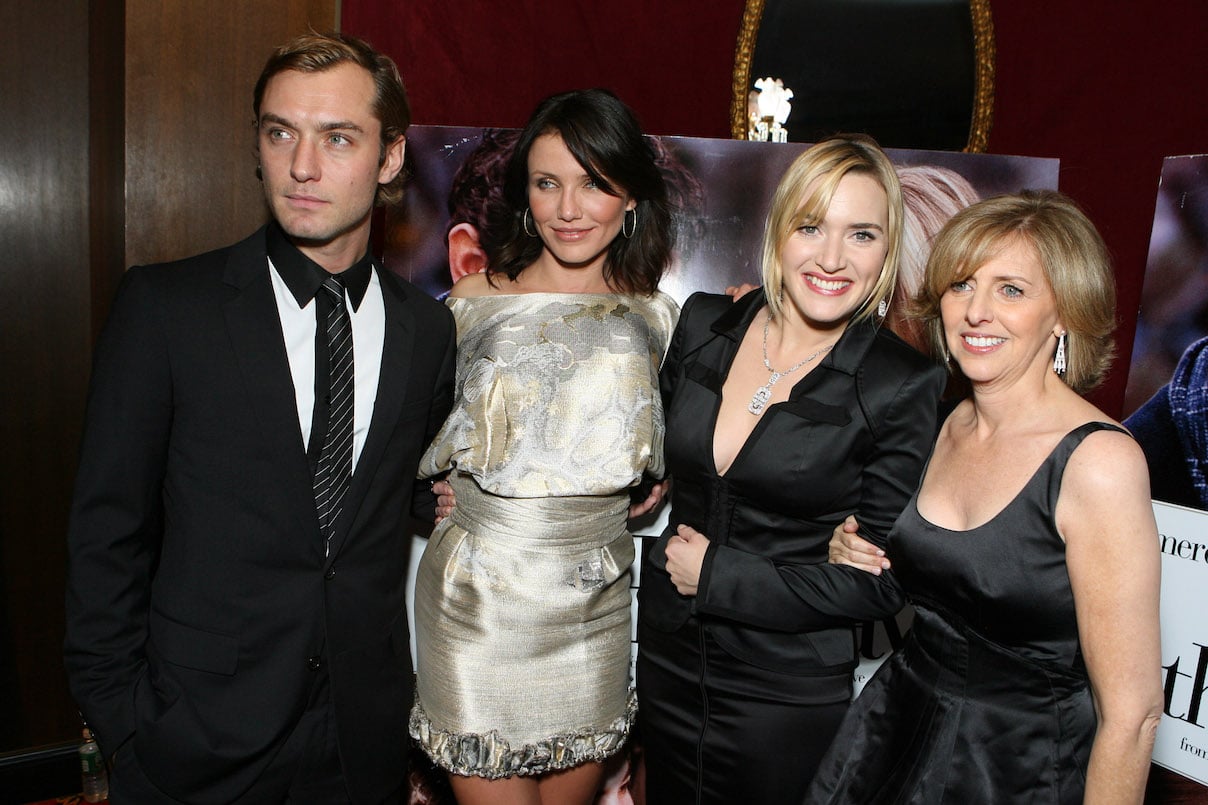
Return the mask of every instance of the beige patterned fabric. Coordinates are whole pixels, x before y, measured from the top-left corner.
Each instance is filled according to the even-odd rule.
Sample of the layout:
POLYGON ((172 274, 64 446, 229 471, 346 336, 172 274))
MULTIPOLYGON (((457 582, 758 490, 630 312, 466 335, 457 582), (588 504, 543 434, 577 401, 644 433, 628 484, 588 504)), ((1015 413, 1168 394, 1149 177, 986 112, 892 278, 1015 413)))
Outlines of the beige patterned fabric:
POLYGON ((663 419, 656 376, 679 310, 668 296, 526 294, 449 300, 458 325, 458 393, 453 412, 420 464, 424 477, 448 471, 458 499, 453 515, 436 527, 421 561, 416 581, 417 696, 410 731, 437 764, 455 773, 493 778, 550 771, 604 758, 623 746, 636 710, 628 678, 631 634, 629 572, 635 549, 626 528, 627 491, 644 473, 663 474, 663 419))

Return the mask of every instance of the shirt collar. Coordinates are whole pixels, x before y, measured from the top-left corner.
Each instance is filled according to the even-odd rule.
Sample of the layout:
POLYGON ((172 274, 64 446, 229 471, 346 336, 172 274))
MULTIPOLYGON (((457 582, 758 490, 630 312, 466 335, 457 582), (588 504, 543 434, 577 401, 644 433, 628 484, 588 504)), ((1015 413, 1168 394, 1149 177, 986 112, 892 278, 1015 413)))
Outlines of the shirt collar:
MULTIPOLYGON (((329 272, 306 256, 291 243, 277 222, 269 222, 266 237, 267 253, 277 271, 300 307, 305 308, 315 296, 329 272)), ((373 264, 372 258, 367 247, 365 254, 349 268, 339 274, 343 282, 354 311, 358 309, 368 287, 373 264)))

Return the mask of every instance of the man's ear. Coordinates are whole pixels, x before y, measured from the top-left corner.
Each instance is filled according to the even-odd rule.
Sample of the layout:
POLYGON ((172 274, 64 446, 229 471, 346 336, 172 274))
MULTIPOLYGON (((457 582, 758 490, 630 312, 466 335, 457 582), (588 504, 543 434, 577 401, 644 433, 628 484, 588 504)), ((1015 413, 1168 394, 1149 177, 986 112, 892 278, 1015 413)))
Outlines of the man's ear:
POLYGON ((480 244, 478 232, 473 225, 466 223, 459 223, 448 232, 448 253, 451 279, 454 284, 464 276, 484 271, 487 266, 487 255, 480 244))
POLYGON ((405 136, 400 136, 386 147, 385 157, 379 170, 378 184, 389 184, 400 172, 404 164, 405 146, 405 136))

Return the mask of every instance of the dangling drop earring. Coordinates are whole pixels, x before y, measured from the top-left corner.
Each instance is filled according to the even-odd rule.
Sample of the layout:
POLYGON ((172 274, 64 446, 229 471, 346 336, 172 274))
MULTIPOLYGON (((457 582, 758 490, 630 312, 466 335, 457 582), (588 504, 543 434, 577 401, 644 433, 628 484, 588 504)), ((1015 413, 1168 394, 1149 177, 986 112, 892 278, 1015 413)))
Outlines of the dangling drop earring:
POLYGON ((880 319, 884 319, 888 313, 889 303, 887 299, 881 299, 877 307, 877 315, 880 319))
POLYGON ((1058 338, 1058 342, 1053 364, 1053 369, 1057 375, 1062 376, 1065 374, 1067 368, 1066 349, 1066 333, 1062 332, 1058 338))

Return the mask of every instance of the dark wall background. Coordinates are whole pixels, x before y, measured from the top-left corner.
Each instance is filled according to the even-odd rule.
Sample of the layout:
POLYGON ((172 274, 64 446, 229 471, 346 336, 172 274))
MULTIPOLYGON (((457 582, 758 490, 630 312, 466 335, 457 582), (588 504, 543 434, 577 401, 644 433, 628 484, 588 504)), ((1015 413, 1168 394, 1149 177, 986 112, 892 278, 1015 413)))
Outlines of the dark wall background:
POLYGON ((43 742, 79 721, 63 691, 64 679, 59 655, 63 621, 62 568, 65 557, 62 536, 90 352, 88 241, 88 24, 86 0, 64 0, 52 14, 28 3, 0 3, 0 212, 0 414, 0 616, 0 751, 27 743, 43 742))

